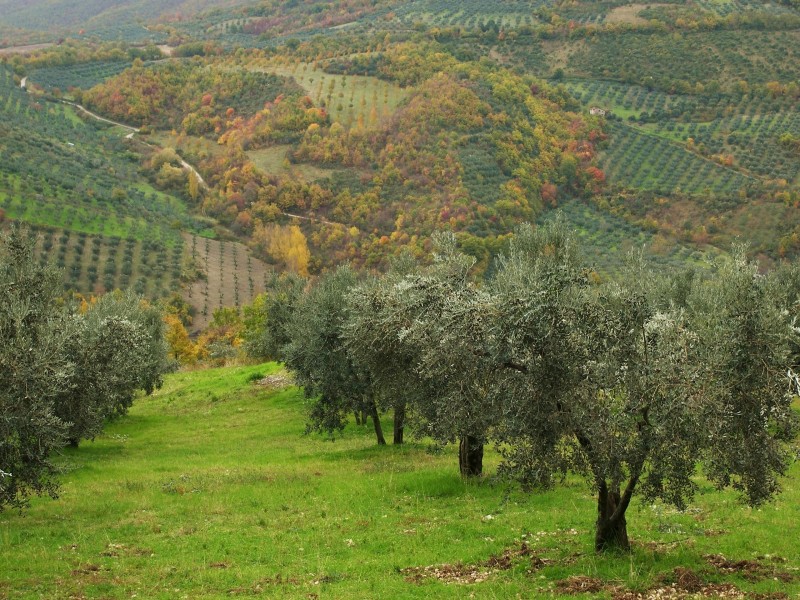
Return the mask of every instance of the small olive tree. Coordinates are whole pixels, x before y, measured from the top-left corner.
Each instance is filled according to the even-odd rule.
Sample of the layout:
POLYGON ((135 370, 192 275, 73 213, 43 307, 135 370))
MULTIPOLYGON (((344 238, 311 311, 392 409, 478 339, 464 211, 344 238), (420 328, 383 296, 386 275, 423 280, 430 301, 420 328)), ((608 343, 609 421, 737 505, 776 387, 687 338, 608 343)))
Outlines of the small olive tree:
POLYGON ((424 268, 413 268, 409 265, 396 268, 386 276, 356 290, 351 297, 353 317, 348 325, 347 336, 350 350, 358 362, 368 369, 381 395, 393 404, 408 408, 410 421, 418 433, 429 435, 441 443, 459 441, 459 469, 464 476, 481 475, 483 448, 487 438, 492 413, 484 411, 484 396, 491 371, 484 369, 472 344, 477 335, 469 329, 483 325, 470 309, 483 300, 480 290, 470 282, 470 272, 475 260, 457 251, 455 237, 450 234, 439 234, 434 239, 436 250, 433 264, 424 268))
POLYGON ((359 282, 356 273, 348 266, 342 266, 333 272, 323 275, 297 303, 288 328, 290 342, 282 349, 286 366, 293 371, 298 384, 303 385, 305 396, 312 401, 308 429, 332 434, 343 429, 350 414, 368 414, 372 420, 378 444, 385 445, 385 440, 368 372, 357 365, 346 349, 344 337, 344 326, 351 316, 352 307, 346 301, 348 293, 359 282))
POLYGON ((258 296, 251 306, 244 308, 244 348, 248 355, 255 358, 283 361, 283 349, 292 341, 289 329, 296 306, 303 296, 307 283, 306 279, 294 273, 287 272, 280 274, 272 274, 267 282, 266 292, 258 296))
POLYGON ((81 439, 95 439, 107 421, 126 414, 139 390, 150 394, 162 384, 162 375, 170 369, 164 335, 164 325, 161 312, 132 293, 117 293, 106 295, 89 305, 85 312, 77 312, 72 316, 73 332, 63 349, 74 367, 65 389, 56 397, 55 412, 68 426, 68 438, 71 445, 77 446, 81 439))

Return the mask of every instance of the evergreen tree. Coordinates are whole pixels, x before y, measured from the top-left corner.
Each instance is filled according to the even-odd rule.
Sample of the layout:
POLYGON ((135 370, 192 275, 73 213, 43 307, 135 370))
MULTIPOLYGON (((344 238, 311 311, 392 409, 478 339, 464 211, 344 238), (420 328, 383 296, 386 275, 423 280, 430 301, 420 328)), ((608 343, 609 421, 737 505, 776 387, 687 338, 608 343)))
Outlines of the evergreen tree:
POLYGON ((7 507, 24 507, 31 494, 48 494, 55 497, 57 489, 56 470, 48 458, 52 451, 64 445, 67 426, 56 415, 53 408, 54 399, 64 390, 73 373, 70 364, 62 349, 69 333, 69 326, 56 302, 60 288, 60 276, 55 269, 40 266, 34 255, 34 239, 25 231, 14 225, 7 235, 0 237, 0 375, 0 511, 7 507))

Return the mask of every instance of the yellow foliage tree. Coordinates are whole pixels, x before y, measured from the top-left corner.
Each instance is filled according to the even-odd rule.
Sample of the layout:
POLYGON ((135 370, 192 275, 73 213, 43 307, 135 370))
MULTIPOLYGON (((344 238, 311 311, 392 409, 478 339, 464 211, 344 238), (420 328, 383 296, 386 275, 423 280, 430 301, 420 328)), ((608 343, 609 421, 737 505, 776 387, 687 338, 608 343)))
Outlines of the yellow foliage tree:
POLYGON ((257 226, 253 234, 253 242, 256 248, 268 255, 272 261, 283 266, 287 270, 291 271, 303 276, 307 276, 310 256, 306 237, 297 225, 291 225, 285 226, 271 223, 257 226))
POLYGON ((165 336, 170 349, 170 356, 183 365, 193 364, 197 362, 200 349, 198 345, 193 343, 189 337, 188 333, 180 319, 176 314, 168 314, 163 317, 166 327, 165 336))

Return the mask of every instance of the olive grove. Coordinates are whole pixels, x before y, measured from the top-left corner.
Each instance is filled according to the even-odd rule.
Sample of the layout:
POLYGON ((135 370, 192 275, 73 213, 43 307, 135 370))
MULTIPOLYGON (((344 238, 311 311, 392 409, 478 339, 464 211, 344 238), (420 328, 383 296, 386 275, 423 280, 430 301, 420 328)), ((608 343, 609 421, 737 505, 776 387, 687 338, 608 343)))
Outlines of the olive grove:
MULTIPOLYGON (((489 279, 478 283, 469 277, 473 259, 458 252, 454 235, 438 235, 434 262, 428 266, 408 266, 360 283, 348 270, 325 278, 309 289, 307 303, 314 304, 313 321, 302 316, 292 336, 290 356, 321 357, 321 340, 335 341, 335 349, 320 365, 334 358, 348 370, 317 370, 319 380, 299 379, 315 394, 322 392, 311 416, 331 428, 342 427, 353 398, 370 397, 383 409, 401 406, 413 431, 441 442, 459 442, 459 467, 465 476, 481 474, 484 443, 497 442, 503 459, 498 472, 532 490, 556 486, 569 472, 584 476, 597 498, 596 550, 629 549, 626 515, 634 494, 684 507, 697 490, 696 475, 702 474, 719 488, 734 487, 749 505, 760 505, 780 491, 779 479, 787 470, 796 421, 790 404, 798 389, 793 369, 798 339, 792 316, 796 312, 797 294, 785 272, 762 275, 740 248, 703 273, 656 273, 634 256, 623 276, 603 282, 583 263, 575 237, 560 220, 540 227, 520 226, 489 279), (335 419, 321 418, 326 407, 334 411, 335 419), (358 391, 346 402, 347 390, 358 391)), ((301 373, 299 363, 286 362, 301 373)))

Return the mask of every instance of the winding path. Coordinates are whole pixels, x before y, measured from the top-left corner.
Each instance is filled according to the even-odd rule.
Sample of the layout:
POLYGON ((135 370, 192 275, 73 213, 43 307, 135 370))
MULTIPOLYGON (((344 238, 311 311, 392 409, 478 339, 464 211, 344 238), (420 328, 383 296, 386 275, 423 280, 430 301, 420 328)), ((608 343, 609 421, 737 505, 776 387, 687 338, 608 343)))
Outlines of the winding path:
POLYGON ((320 218, 303 216, 286 212, 280 212, 281 215, 302 220, 313 222, 319 222, 324 224, 341 226, 344 227, 350 227, 345 224, 331 221, 320 218))
MULTIPOLYGON (((99 121, 117 126, 129 131, 125 138, 128 139, 133 139, 135 134, 140 132, 140 129, 132 126, 102 117, 91 111, 79 104, 61 99, 62 103, 76 108, 92 118, 99 121)), ((210 188, 195 167, 178 155, 182 167, 196 178, 200 187, 207 192, 210 188)), ((139 140, 144 144, 152 148, 158 148, 157 146, 143 140, 139 140)), ((28 77, 22 80, 24 84, 28 77)))
MULTIPOLYGON (((179 156, 180 162, 183 168, 195 176, 201 188, 206 191, 210 189, 209 187, 195 167, 189 163, 179 156)), ((146 142, 142 142, 144 143, 152 147, 152 145, 146 142)))
POLYGON ((92 112, 83 106, 79 104, 64 100, 61 100, 62 103, 72 106, 78 109, 96 120, 118 126, 131 132, 132 133, 125 137, 132 138, 131 134, 140 132, 141 129, 102 117, 92 112))

